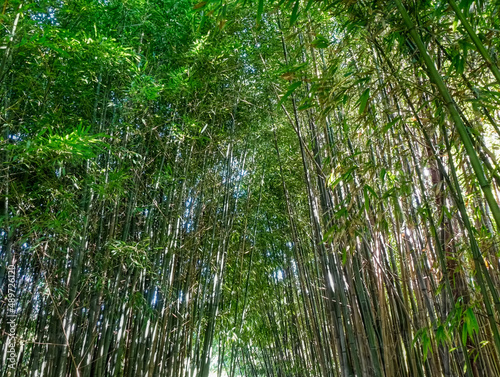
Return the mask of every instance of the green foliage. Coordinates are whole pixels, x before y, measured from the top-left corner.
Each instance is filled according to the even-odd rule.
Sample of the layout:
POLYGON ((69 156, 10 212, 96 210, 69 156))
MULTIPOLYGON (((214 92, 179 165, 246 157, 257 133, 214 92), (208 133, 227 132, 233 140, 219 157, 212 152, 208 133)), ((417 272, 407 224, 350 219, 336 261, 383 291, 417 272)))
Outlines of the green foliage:
MULTIPOLYGON (((24 375, 133 376, 145 365, 147 375, 207 375, 224 370, 232 377, 362 375, 395 377, 468 374, 495 375, 500 347, 497 322, 500 306, 497 291, 498 228, 481 188, 498 195, 499 86, 491 65, 448 1, 376 2, 295 0, 271 1, 78 0, 72 1, 5 2, 1 18, 0 92, 2 96, 0 222, 2 266, 15 262, 20 276, 18 336, 24 343, 18 371, 24 375), (455 132, 460 118, 478 158, 464 152, 465 135, 455 132), (479 164, 487 181, 478 183, 470 164, 479 164), (406 10, 415 27, 409 27, 400 9, 406 10)), ((494 2, 462 1, 459 6, 489 55, 496 57, 499 25, 494 2)))
POLYGON ((53 130, 51 126, 44 128, 34 137, 9 146, 9 150, 12 155, 12 161, 35 169, 46 166, 59 166, 65 163, 78 163, 96 157, 98 153, 103 151, 106 145, 102 139, 105 135, 95 135, 90 133, 90 127, 84 127, 81 122, 71 133, 64 135, 59 135, 53 130))

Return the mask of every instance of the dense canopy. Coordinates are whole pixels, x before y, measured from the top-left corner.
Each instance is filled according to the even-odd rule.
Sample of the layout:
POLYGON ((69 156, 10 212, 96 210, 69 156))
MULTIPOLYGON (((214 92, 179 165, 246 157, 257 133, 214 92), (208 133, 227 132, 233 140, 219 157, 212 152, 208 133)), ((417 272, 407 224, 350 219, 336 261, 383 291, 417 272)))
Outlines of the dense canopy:
POLYGON ((8 377, 355 377, 500 376, 500 1, 489 0, 119 0, 3 0, 0 23, 0 280, 2 291, 0 310, 0 375, 8 377))

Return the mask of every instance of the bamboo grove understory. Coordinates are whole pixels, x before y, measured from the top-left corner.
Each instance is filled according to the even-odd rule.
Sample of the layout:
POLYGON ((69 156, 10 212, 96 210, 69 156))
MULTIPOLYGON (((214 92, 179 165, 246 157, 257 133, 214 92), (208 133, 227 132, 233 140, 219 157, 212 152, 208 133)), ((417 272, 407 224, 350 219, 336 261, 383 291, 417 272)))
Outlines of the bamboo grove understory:
POLYGON ((168 0, 3 0, 0 21, 0 218, 1 344, 0 375, 8 377, 297 377, 500 376, 500 2, 496 0, 210 0, 206 1, 168 0))

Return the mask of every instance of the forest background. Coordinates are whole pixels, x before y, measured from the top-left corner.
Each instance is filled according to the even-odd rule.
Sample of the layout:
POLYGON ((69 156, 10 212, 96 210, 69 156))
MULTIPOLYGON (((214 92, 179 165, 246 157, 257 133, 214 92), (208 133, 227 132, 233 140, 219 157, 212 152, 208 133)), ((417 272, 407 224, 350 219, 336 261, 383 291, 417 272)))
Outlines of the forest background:
POLYGON ((2 289, 0 374, 4 376, 62 377, 299 376, 500 376, 499 228, 500 224, 500 74, 497 61, 500 43, 500 1, 474 0, 287 0, 275 1, 75 0, 2 1, 0 23, 0 281, 2 289))

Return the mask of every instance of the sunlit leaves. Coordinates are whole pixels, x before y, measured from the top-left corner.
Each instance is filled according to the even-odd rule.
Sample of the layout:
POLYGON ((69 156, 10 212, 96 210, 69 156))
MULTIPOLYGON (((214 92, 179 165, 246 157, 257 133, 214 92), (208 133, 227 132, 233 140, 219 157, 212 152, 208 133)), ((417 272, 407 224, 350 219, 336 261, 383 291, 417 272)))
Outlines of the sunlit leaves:
POLYGON ((105 145, 101 136, 90 134, 90 128, 80 124, 70 133, 63 135, 54 132, 50 126, 44 128, 32 139, 24 140, 10 147, 15 162, 34 167, 66 162, 76 162, 81 161, 95 157, 99 151, 103 151, 105 145))

